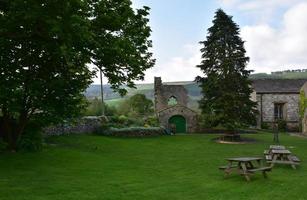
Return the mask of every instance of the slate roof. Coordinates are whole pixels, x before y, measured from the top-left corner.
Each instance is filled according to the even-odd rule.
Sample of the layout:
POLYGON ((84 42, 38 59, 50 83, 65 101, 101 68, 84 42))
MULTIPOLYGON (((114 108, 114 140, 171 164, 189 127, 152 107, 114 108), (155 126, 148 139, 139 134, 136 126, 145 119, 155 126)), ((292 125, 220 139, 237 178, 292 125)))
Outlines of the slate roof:
POLYGON ((259 80, 254 80, 252 81, 252 85, 256 93, 299 93, 301 88, 307 81, 307 79, 257 79, 259 80))

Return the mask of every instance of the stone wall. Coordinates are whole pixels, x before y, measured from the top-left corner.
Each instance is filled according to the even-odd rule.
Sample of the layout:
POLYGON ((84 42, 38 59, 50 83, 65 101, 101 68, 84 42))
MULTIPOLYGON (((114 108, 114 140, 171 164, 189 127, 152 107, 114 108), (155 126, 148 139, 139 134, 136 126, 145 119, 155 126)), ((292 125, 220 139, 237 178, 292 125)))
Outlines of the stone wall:
POLYGON ((155 77, 154 83, 155 97, 155 111, 159 120, 160 125, 166 128, 170 129, 169 124, 169 120, 172 116, 179 115, 185 118, 187 131, 189 133, 196 132, 198 128, 198 124, 197 113, 187 107, 188 99, 188 95, 187 91, 183 85, 168 85, 162 84, 162 81, 160 77, 155 77), (168 105, 168 101, 171 97, 175 97, 177 104, 175 105, 168 105))
POLYGON ((102 125, 104 119, 100 117, 92 116, 94 117, 85 117, 80 119, 76 119, 71 121, 56 125, 48 127, 43 130, 43 134, 48 136, 55 135, 59 135, 78 134, 84 134, 93 133, 98 127, 102 125))
POLYGON ((168 129, 170 129, 169 124, 169 120, 172 116, 179 115, 184 117, 186 121, 187 132, 190 133, 197 132, 198 128, 198 124, 197 121, 198 121, 197 117, 197 113, 190 109, 184 106, 177 105, 172 107, 171 107, 161 111, 157 114, 159 119, 160 125, 168 129))
POLYGON ((169 98, 174 97, 176 98, 178 104, 180 105, 187 106, 188 100, 187 90, 186 90, 184 86, 180 85, 166 85, 162 84, 162 81, 160 77, 155 77, 154 85, 155 93, 155 108, 156 112, 157 112, 166 108, 169 107, 168 102, 169 98))
MULTIPOLYGON (((262 122, 269 123, 269 124, 275 121, 274 116, 274 103, 284 103, 284 112, 283 114, 284 118, 287 122, 287 124, 290 129, 294 129, 298 127, 299 123, 299 94, 257 94, 257 99, 258 105, 257 107, 259 111, 260 114, 261 110, 261 105, 262 107, 262 122), (262 106, 261 103, 261 95, 262 97, 262 106)), ((261 117, 259 114, 259 118, 261 117)))
POLYGON ((266 122, 270 122, 274 121, 274 103, 285 103, 284 106, 284 118, 286 121, 293 122, 298 122, 299 120, 299 94, 263 94, 262 97, 262 109, 263 121, 266 122))

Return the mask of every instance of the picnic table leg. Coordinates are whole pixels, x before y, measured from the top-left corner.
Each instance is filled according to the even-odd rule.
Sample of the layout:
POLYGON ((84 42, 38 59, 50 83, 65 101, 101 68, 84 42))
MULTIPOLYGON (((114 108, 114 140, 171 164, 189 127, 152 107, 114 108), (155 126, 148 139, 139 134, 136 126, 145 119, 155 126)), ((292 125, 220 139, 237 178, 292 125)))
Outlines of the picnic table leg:
POLYGON ((293 164, 291 165, 293 169, 296 169, 296 166, 293 164))
POLYGON ((229 161, 228 167, 224 170, 224 178, 227 178, 228 176, 231 172, 232 161, 229 161))
POLYGON ((243 174, 247 181, 249 182, 250 180, 249 173, 248 175, 246 164, 244 163, 240 163, 243 171, 243 174))
POLYGON ((268 178, 267 177, 266 171, 262 171, 262 173, 264 177, 264 178, 268 178))
MULTIPOLYGON (((289 154, 287 157, 287 160, 293 162, 294 164, 294 162, 289 154)), ((296 166, 293 164, 290 166, 294 169, 296 169, 296 166)))
POLYGON ((273 154, 273 156, 270 167, 272 167, 273 168, 276 160, 277 160, 278 155, 277 154, 273 154))

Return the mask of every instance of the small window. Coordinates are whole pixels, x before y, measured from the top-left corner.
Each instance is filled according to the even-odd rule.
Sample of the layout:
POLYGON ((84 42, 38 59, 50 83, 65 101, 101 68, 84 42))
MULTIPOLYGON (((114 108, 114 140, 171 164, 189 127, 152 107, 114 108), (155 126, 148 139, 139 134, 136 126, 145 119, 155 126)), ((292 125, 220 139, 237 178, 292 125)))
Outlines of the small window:
POLYGON ((284 117, 283 115, 284 109, 284 103, 275 103, 274 106, 274 117, 276 120, 285 118, 284 117))
POLYGON ((168 99, 168 105, 171 106, 176 105, 177 104, 177 100, 176 97, 172 96, 168 99))

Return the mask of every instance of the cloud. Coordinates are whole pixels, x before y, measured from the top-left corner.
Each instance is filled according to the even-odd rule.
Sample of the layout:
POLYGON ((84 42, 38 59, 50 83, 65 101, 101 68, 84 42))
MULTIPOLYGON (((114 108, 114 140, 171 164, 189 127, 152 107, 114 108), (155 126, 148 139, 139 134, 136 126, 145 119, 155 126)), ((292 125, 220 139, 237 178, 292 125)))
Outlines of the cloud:
POLYGON ((307 62, 307 36, 307 25, 304 20, 307 19, 307 3, 300 3, 293 6, 287 10, 283 16, 282 22, 280 28, 273 28, 268 24, 264 24, 245 26, 242 28, 241 35, 246 42, 245 44, 248 56, 250 56, 250 61, 249 68, 254 69, 258 72, 267 72, 277 70, 282 70, 292 68, 306 68, 307 62))
POLYGON ((153 77, 155 76, 159 76, 165 81, 171 81, 169 82, 178 81, 192 81, 194 80, 196 76, 201 75, 200 69, 195 66, 199 64, 200 64, 201 59, 200 46, 198 45, 187 44, 182 47, 183 52, 184 53, 180 54, 184 56, 178 56, 169 58, 166 62, 159 62, 159 59, 157 62, 155 67, 151 69, 146 72, 145 81, 146 82, 153 82, 153 77))
POLYGON ((305 2, 305 0, 220 0, 220 5, 228 10, 234 10, 236 14, 237 13, 240 13, 245 18, 256 23, 259 23, 274 22, 278 16, 281 11, 286 9, 293 5, 294 5, 301 2, 305 2))

